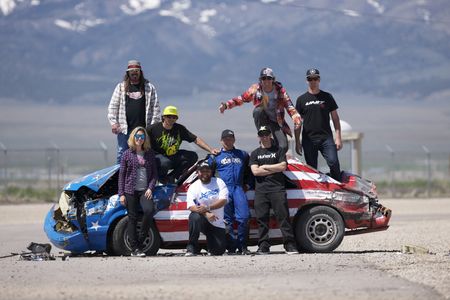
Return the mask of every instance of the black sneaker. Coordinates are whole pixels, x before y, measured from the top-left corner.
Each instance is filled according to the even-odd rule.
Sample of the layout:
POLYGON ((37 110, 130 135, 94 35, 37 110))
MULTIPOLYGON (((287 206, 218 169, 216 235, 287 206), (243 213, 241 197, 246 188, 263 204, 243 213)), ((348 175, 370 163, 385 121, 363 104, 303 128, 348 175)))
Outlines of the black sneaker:
POLYGON ((270 246, 264 245, 263 244, 259 246, 256 252, 256 254, 261 255, 265 255, 270 253, 270 246))
POLYGON ((241 249, 243 250, 239 250, 238 249, 237 254, 242 255, 250 255, 252 254, 250 250, 247 249, 249 248, 244 247, 246 248, 241 249))
POLYGON ((295 245, 291 243, 290 243, 285 246, 285 252, 288 254, 297 254, 298 252, 298 251, 295 245))
POLYGON ((131 256, 136 257, 145 257, 146 255, 144 251, 143 253, 143 251, 139 249, 135 249, 135 250, 131 252, 131 256))
POLYGON ((193 247, 188 245, 186 249, 186 251, 185 256, 188 257, 194 256, 196 255, 193 247))

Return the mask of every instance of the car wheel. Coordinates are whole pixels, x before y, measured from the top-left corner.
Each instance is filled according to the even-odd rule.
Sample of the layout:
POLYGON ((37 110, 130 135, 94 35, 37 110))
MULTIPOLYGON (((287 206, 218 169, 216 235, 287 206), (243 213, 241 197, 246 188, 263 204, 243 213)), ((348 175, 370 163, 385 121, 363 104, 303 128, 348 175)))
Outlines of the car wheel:
MULTIPOLYGON (((115 255, 123 255, 125 256, 130 255, 131 251, 130 241, 129 240, 127 227, 128 225, 128 217, 124 217, 119 221, 114 229, 112 239, 112 245, 115 255)), ((152 224, 146 237, 143 244, 143 251, 148 255, 156 255, 160 247, 161 241, 159 234, 154 225, 152 224)), ((140 222, 138 222, 137 230, 139 233, 140 227, 140 222)))
POLYGON ((345 231, 345 228, 343 220, 341 216, 335 209, 325 206, 315 206, 301 213, 297 221, 295 229, 296 231, 296 236, 298 247, 306 252, 316 252, 321 253, 330 252, 337 248, 341 243, 343 239, 345 231))

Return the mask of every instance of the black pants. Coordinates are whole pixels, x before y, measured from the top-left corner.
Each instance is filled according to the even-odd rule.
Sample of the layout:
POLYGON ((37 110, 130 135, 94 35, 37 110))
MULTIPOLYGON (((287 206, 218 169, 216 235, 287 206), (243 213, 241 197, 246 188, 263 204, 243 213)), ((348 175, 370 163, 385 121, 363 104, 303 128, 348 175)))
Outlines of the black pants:
POLYGON ((201 232, 206 236, 207 242, 208 251, 213 255, 221 255, 225 252, 226 246, 226 238, 225 229, 217 227, 213 225, 208 221, 206 217, 195 212, 191 212, 189 216, 189 242, 188 247, 195 253, 199 252, 198 240, 201 232))
POLYGON ((275 216, 283 236, 283 244, 295 243, 293 231, 289 216, 288 204, 285 191, 280 192, 262 193, 255 192, 255 196, 254 207, 257 220, 259 227, 259 238, 258 245, 265 244, 269 246, 270 245, 269 238, 269 232, 270 208, 272 208, 275 214, 275 216))
POLYGON ((269 126, 273 136, 279 148, 283 149, 285 153, 287 152, 289 147, 287 137, 280 126, 277 123, 270 120, 269 119, 262 106, 254 108, 253 114, 254 122, 258 131, 261 126, 269 126))
POLYGON ((131 247, 132 251, 142 246, 143 241, 144 241, 148 233, 150 227, 153 222, 154 204, 152 199, 147 199, 145 196, 145 191, 136 191, 133 195, 129 194, 125 194, 126 200, 126 204, 128 215, 129 220, 127 229, 131 247), (141 228, 138 237, 137 232, 137 224, 139 212, 139 207, 142 207, 143 213, 141 228))
POLYGON ((198 156, 196 152, 185 150, 178 150, 177 153, 171 156, 167 156, 162 154, 157 154, 156 157, 156 163, 157 161, 159 179, 162 180, 167 176, 169 170, 173 169, 171 176, 173 179, 177 179, 184 171, 190 167, 195 164, 198 159, 198 156))

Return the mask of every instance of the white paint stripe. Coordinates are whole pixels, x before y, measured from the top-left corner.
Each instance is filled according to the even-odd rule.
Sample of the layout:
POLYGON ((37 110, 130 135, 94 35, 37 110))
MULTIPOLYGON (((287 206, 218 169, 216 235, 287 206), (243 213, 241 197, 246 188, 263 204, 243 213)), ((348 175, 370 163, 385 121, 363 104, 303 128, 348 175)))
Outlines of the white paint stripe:
POLYGON ((190 211, 188 210, 178 210, 174 211, 162 210, 164 211, 159 211, 154 217, 154 219, 159 220, 187 220, 189 217, 190 211))
POLYGON ((325 182, 329 183, 340 184, 339 182, 325 174, 321 173, 314 173, 302 171, 285 171, 283 172, 289 179, 294 180, 301 180, 316 181, 321 183, 325 183, 325 182))
MULTIPOLYGON (((164 232, 160 233, 161 236, 164 241, 185 241, 189 240, 189 235, 188 231, 178 231, 176 232, 164 232)), ((280 238, 282 237, 281 230, 279 229, 270 229, 269 232, 269 237, 272 238, 280 238)), ((258 239, 258 229, 251 229, 249 233, 249 238, 252 239, 258 239)), ((206 239, 205 235, 201 234, 200 235, 199 240, 203 240, 202 241, 206 240, 206 239)))
MULTIPOLYGON (((320 200, 331 199, 333 192, 328 191, 312 190, 287 190, 287 199, 299 199, 320 200)), ((154 218, 157 220, 188 220, 190 212, 189 210, 164 210, 157 213, 154 218)), ((297 212, 297 208, 289 208, 290 216, 294 216, 297 212)), ((254 200, 254 192, 247 194, 249 200, 254 200)), ((256 217, 255 216, 254 208, 250 210, 252 217, 256 217)), ((271 209, 271 215, 273 212, 271 209)))
MULTIPOLYGON (((291 217, 295 216, 298 210, 298 208, 289 208, 289 214, 291 217)), ((251 218, 256 218, 256 214, 254 209, 250 209, 251 218)), ((273 217, 275 216, 274 212, 271 208, 270 210, 270 216, 273 217)))
MULTIPOLYGON (((160 233, 161 236, 164 241, 172 241, 170 242, 177 241, 185 241, 189 240, 189 232, 187 231, 180 231, 176 232, 164 232, 160 233)), ((206 237, 202 234, 200 234, 199 240, 206 240, 206 237)))
POLYGON ((316 200, 331 199, 333 192, 329 191, 317 190, 313 189, 305 190, 296 189, 294 190, 287 190, 287 198, 290 199, 303 199, 316 200))

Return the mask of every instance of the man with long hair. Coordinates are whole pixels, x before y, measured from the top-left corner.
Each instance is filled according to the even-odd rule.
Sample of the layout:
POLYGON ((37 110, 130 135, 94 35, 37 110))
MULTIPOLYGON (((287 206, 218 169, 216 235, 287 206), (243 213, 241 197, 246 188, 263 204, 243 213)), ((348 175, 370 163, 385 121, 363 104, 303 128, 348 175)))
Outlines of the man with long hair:
POLYGON ((129 133, 135 128, 140 126, 145 128, 157 122, 161 121, 161 115, 160 108, 155 87, 145 78, 139 61, 135 60, 130 60, 127 65, 127 69, 122 82, 117 84, 110 101, 108 109, 108 119, 111 125, 112 133, 116 134, 118 143, 117 154, 117 163, 120 163, 121 157, 123 153, 128 147, 127 141, 129 137, 129 133))

